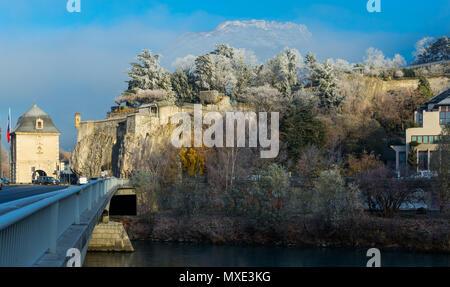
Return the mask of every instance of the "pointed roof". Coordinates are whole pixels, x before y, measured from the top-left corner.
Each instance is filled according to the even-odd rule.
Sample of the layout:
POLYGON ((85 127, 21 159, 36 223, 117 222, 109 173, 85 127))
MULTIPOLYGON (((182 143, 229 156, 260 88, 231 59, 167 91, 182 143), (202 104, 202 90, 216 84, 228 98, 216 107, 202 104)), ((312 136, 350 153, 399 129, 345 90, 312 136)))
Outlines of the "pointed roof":
POLYGON ((50 116, 35 104, 28 110, 28 111, 19 118, 16 126, 13 132, 42 133, 61 133, 55 126, 50 116), (36 129, 36 122, 37 118, 43 120, 43 129, 36 129))
POLYGON ((447 90, 436 96, 427 101, 426 104, 445 105, 446 105, 450 104, 450 89, 447 89, 447 90))

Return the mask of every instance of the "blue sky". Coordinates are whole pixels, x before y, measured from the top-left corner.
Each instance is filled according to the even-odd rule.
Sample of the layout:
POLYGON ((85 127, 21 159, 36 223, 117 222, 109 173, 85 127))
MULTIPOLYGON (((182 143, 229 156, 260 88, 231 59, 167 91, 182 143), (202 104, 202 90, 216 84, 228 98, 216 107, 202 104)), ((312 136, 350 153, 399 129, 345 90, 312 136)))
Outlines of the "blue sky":
POLYGON ((108 0, 81 0, 82 6, 82 13, 69 14, 65 9, 66 0, 18 0, 12 1, 0 0, 0 25, 4 28, 22 28, 27 30, 58 29, 65 27, 78 27, 88 25, 94 25, 107 26, 116 24, 125 20, 134 19, 157 26, 174 28, 181 30, 192 29, 209 30, 215 27, 218 23, 210 20, 215 18, 219 21, 226 20, 245 20, 256 19, 273 20, 282 22, 291 21, 309 25, 318 23, 332 26, 337 29, 373 32, 385 31, 403 33, 429 33, 433 31, 446 33, 449 26, 448 20, 450 7, 450 2, 445 0, 422 1, 418 0, 381 0, 382 13, 367 13, 366 8, 366 0, 346 0, 290 1, 284 0, 270 1, 266 0, 256 1, 231 0, 225 1, 190 1, 108 0), (191 21, 190 25, 181 28, 179 19, 188 18, 194 15, 200 15, 195 21, 191 21), (153 15, 153 19, 146 19, 149 11, 159 9, 164 12, 159 15, 153 15))
MULTIPOLYGON (((79 111, 84 119, 102 119, 114 100, 125 87, 127 65, 143 47, 165 55, 176 49, 181 54, 183 47, 177 47, 179 36, 189 32, 211 31, 224 21, 253 19, 304 24, 312 34, 312 42, 309 47, 321 58, 338 57, 354 62, 362 59, 365 50, 371 46, 381 49, 389 58, 398 52, 411 61, 415 42, 426 36, 439 37, 450 33, 450 0, 427 1, 411 0, 381 0, 382 13, 367 13, 366 0, 270 1, 193 1, 81 0, 82 13, 67 13, 65 0, 0 0, 0 99, 3 104, 0 108, 0 126, 6 130, 7 110, 11 106, 14 121, 35 102, 52 116, 58 128, 62 131, 61 147, 70 151, 75 143, 76 132, 73 126, 73 115, 79 111)), ((170 69, 170 59, 166 59, 165 66, 170 69)))

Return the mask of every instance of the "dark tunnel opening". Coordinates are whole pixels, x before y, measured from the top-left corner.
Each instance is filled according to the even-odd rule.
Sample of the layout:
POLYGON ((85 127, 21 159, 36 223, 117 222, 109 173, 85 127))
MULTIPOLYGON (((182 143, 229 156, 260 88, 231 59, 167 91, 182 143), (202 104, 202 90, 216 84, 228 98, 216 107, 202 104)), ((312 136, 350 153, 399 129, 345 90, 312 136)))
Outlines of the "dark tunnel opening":
POLYGON ((118 196, 113 196, 110 202, 109 215, 137 215, 136 202, 136 195, 116 195, 118 196))

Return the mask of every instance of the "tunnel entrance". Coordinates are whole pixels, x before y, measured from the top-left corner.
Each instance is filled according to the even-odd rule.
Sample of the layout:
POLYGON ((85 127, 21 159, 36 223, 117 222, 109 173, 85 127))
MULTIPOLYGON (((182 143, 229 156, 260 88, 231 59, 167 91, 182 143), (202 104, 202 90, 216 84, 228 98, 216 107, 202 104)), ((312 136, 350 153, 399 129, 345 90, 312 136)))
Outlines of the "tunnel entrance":
POLYGON ((42 170, 37 170, 33 172, 32 178, 33 180, 37 179, 41 176, 47 176, 46 172, 42 170))
POLYGON ((112 197, 110 202, 109 215, 130 215, 134 216, 137 215, 136 200, 136 196, 135 194, 131 194, 129 195, 117 195, 112 197))

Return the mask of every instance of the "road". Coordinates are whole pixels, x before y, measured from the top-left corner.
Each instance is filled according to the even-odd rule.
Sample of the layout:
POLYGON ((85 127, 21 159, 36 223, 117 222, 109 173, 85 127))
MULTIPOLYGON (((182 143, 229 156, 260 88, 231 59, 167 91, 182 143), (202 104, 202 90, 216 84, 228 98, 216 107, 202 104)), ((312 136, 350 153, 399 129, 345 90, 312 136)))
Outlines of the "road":
POLYGON ((3 189, 0 190, 0 204, 27 197, 50 192, 58 190, 67 188, 67 186, 57 186, 59 185, 53 186, 28 185, 26 186, 3 186, 3 189))

